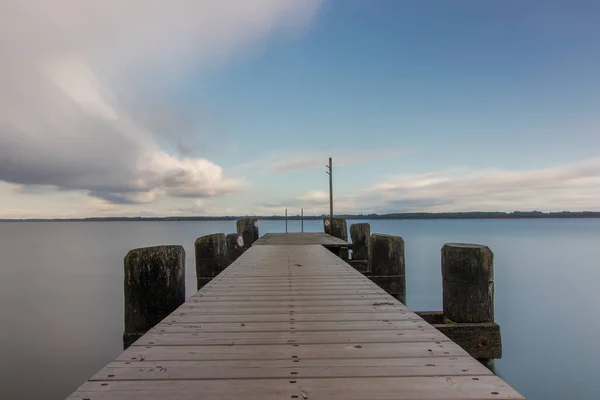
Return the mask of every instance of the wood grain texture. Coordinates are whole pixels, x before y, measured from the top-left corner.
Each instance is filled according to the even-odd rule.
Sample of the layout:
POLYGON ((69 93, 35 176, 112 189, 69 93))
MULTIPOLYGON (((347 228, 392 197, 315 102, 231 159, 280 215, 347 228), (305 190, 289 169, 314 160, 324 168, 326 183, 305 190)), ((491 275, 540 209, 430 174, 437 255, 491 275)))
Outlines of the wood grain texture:
POLYGON ((300 379, 277 379, 199 380, 161 380, 104 382, 100 381, 91 381, 84 384, 69 400, 118 400, 123 399, 132 400, 179 399, 183 400, 202 399, 237 400, 241 398, 254 400, 277 399, 330 400, 334 399, 347 400, 412 400, 419 399, 428 400, 445 399, 449 400, 514 399, 524 399, 498 378, 493 376, 482 375, 475 378, 467 376, 358 378, 300 379))
POLYGON ((92 377, 90 381, 154 380, 158 379, 199 380, 224 379, 265 379, 288 378, 292 376, 296 379, 316 378, 414 376, 441 376, 450 375, 457 376, 492 375, 491 371, 481 364, 467 357, 460 357, 453 360, 448 357, 425 359, 419 358, 389 359, 305 360, 299 365, 290 360, 232 361, 178 361, 140 362, 133 365, 114 361, 92 377))
POLYGON ((240 258, 210 282, 71 395, 71 400, 166 399, 289 399, 293 400, 346 399, 524 399, 520 395, 457 345, 413 312, 321 245, 258 245, 256 241, 240 258))

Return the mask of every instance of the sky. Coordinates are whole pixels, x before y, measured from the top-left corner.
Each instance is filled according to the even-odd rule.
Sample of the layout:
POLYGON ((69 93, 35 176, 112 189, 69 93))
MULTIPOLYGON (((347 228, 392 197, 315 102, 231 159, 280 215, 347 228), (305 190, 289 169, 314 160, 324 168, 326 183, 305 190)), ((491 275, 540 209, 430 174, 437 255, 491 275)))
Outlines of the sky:
POLYGON ((327 157, 333 157, 335 212, 354 213, 539 210, 600 210, 600 8, 598 1, 510 0, 500 1, 292 0, 122 0, 116 3, 93 0, 2 0, 0 12, 0 218, 26 218, 201 215, 282 215, 286 207, 290 213, 320 214, 328 212, 327 157))

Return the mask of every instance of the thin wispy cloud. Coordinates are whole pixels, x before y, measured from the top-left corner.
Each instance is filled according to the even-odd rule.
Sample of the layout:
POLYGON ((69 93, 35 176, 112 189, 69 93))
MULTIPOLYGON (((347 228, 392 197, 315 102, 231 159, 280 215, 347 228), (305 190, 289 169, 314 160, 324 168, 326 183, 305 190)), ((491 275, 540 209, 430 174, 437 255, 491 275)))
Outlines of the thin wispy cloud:
MULTIPOLYGON (((358 214, 363 213, 442 212, 479 211, 503 211, 508 212, 518 210, 562 211, 566 210, 579 211, 595 210, 600 196, 600 157, 575 163, 560 165, 556 167, 522 170, 483 169, 479 170, 463 167, 442 171, 401 175, 377 182, 370 186, 358 187, 355 194, 334 192, 334 209, 336 213, 358 214)), ((329 192, 314 190, 295 197, 285 197, 269 202, 259 203, 258 208, 269 214, 281 214, 284 208, 289 208, 293 212, 304 207, 306 214, 325 214, 329 212, 329 192)))
MULTIPOLYGON (((297 197, 287 197, 271 202, 262 203, 256 206, 259 210, 267 215, 273 214, 276 215, 281 215, 283 210, 288 207, 290 214, 300 213, 300 209, 304 209, 305 215, 318 214, 322 214, 329 213, 329 192, 315 190, 307 192, 297 197)), ((335 213, 356 213, 358 205, 355 200, 355 196, 340 194, 334 195, 335 213)))
MULTIPOLYGON (((212 197, 240 190, 246 183, 241 179, 231 179, 220 166, 206 158, 194 158, 187 143, 180 144, 182 132, 190 124, 170 123, 164 118, 140 118, 152 114, 153 110, 145 110, 144 94, 149 91, 154 95, 163 95, 161 89, 177 81, 179 76, 195 69, 211 69, 275 31, 299 28, 309 20, 318 8, 319 0, 299 1, 260 0, 251 2, 175 0, 169 3, 156 0, 126 0, 115 3, 81 0, 7 0, 2 5, 0 31, 0 52, 4 55, 0 70, 0 180, 24 186, 49 186, 63 190, 83 191, 94 197, 116 204, 149 203, 160 197, 212 197), (160 146, 160 138, 178 137, 179 151, 168 152, 160 146)), ((154 103, 168 103, 167 97, 154 103)))
POLYGON ((273 174, 282 174, 286 173, 322 169, 326 166, 329 157, 333 158, 334 167, 344 167, 363 164, 378 161, 384 161, 392 157, 401 156, 405 151, 398 149, 352 150, 341 150, 337 147, 330 150, 312 149, 281 151, 275 152, 264 157, 241 165, 235 168, 241 170, 250 168, 258 172, 273 174))
POLYGON ((465 168, 421 174, 404 175, 384 181, 363 189, 358 197, 358 203, 368 204, 370 208, 382 212, 404 212, 427 211, 431 212, 460 211, 502 211, 525 210, 559 211, 567 208, 571 210, 592 210, 597 209, 600 196, 600 159, 596 158, 575 163, 560 165, 555 167, 524 170, 510 170, 492 169, 476 170, 465 168))

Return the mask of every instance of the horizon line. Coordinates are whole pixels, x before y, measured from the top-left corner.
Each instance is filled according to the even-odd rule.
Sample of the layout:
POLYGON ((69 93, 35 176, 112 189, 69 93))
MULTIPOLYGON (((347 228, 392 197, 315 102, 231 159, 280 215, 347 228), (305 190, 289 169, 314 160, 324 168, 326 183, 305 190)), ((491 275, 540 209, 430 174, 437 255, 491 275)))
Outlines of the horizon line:
MULTIPOLYGON (((536 210, 532 211, 477 211, 443 212, 409 212, 377 213, 343 213, 333 217, 351 219, 502 219, 535 218, 600 218, 600 211, 558 211, 544 212, 536 210)), ((176 221, 181 220, 185 221, 202 220, 206 221, 215 220, 234 220, 244 218, 252 218, 268 220, 283 220, 287 219, 298 220, 302 219, 312 220, 324 218, 328 218, 328 214, 299 215, 273 215, 253 215, 191 216, 187 215, 173 216, 116 216, 68 217, 30 218, 0 218, 0 222, 8 222, 33 221, 37 222, 48 221, 162 221, 176 221)))

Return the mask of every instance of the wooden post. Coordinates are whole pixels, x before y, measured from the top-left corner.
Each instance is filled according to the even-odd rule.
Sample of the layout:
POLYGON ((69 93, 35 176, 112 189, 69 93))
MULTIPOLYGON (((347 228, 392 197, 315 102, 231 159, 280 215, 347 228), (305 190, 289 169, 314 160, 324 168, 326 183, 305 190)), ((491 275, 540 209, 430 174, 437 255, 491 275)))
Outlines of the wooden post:
POLYGON ((381 276, 400 275, 405 275, 405 265, 404 242, 402 237, 383 234, 373 234, 370 241, 371 249, 371 268, 373 275, 381 276))
POLYGON ((370 225, 367 223, 359 223, 357 224, 351 224, 350 229, 350 233, 353 246, 352 259, 355 260, 368 260, 370 251, 370 225))
POLYGON ((341 239, 346 240, 348 239, 347 233, 347 229, 346 220, 343 218, 334 218, 332 223, 329 217, 325 217, 323 220, 324 232, 328 234, 341 239))
POLYGON ((379 234, 372 234, 370 240, 370 266, 371 274, 370 279, 384 289, 403 303, 406 304, 406 286, 404 240, 398 236, 379 234))
POLYGON ((460 323, 494 322, 494 316, 493 252, 486 246, 470 244, 449 244, 444 245, 442 249, 443 307, 444 318, 452 322, 460 323))
POLYGON ((237 232, 242 234, 244 239, 244 246, 247 247, 251 246, 255 241, 259 239, 258 219, 254 218, 244 218, 237 221, 236 225, 237 229, 237 232))
POLYGON ((340 239, 347 241, 348 239, 348 233, 346 219, 342 218, 334 218, 332 223, 331 226, 331 235, 340 239))
MULTIPOLYGON (((348 239, 346 219, 342 218, 333 218, 333 220, 328 218, 324 218, 324 232, 333 236, 341 239, 347 241, 348 239)), ((347 261, 349 258, 349 253, 347 248, 340 248, 338 256, 347 261)))
POLYGON ((350 225, 350 234, 352 242, 352 258, 350 262, 351 265, 360 272, 365 273, 370 272, 369 267, 370 243, 370 225, 367 223, 360 223, 350 225))
POLYGON ((182 246, 174 245, 172 246, 159 246, 135 249, 128 252, 124 260, 124 299, 125 331, 123 335, 124 348, 128 347, 140 337, 171 313, 185 301, 185 251, 182 246))
POLYGON ((473 357, 482 360, 497 359, 502 357, 502 348, 500 326, 494 322, 493 252, 486 246, 470 244, 445 244, 441 250, 443 286, 443 312, 422 312, 418 314, 453 341, 459 345, 473 357))
POLYGON ((226 267, 227 257, 226 236, 222 234, 215 234, 207 235, 197 238, 195 242, 195 255, 197 284, 197 289, 199 290, 222 271, 226 267))
POLYGON ((226 255, 227 253, 226 262, 227 266, 231 265, 246 249, 242 233, 236 233, 234 234, 228 234, 226 237, 226 255))

